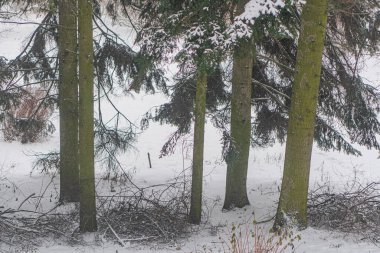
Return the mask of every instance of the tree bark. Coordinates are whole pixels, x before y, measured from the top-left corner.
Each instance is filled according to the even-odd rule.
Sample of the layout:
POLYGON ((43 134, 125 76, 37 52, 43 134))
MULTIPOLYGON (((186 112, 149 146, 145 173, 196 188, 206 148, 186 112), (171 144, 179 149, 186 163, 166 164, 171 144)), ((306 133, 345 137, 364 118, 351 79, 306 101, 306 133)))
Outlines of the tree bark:
POLYGON ((292 219, 301 228, 307 228, 307 201, 311 158, 316 117, 316 112, 320 81, 322 60, 327 18, 327 0, 307 0, 301 15, 301 28, 297 56, 295 81, 293 87, 293 91, 289 116, 289 120, 286 146, 283 178, 278 209, 275 221, 275 227, 283 226, 288 218, 292 219))
MULTIPOLYGON (((242 41, 234 51, 233 62, 232 85, 231 110, 231 137, 230 150, 227 159, 227 169, 226 188, 225 199, 223 209, 231 209, 235 207, 241 208, 249 204, 246 187, 251 133, 251 99, 252 73, 255 50, 252 39, 247 41, 242 41)), ((237 4, 237 14, 243 13, 246 1, 239 1, 237 4)))
POLYGON ((79 28, 79 152, 80 174, 80 231, 85 232, 92 232, 97 230, 96 211, 96 202, 94 178, 94 124, 93 120, 94 116, 93 93, 93 43, 92 20, 92 0, 79 0, 79 16, 78 20, 79 28))
POLYGON ((206 103, 207 81, 207 73, 201 66, 198 70, 196 89, 195 109, 194 112, 195 116, 194 131, 193 158, 192 182, 191 195, 190 222, 194 224, 199 224, 201 220, 202 204, 202 188, 203 178, 204 136, 205 121, 206 103))
POLYGON ((75 202, 79 201, 79 173, 78 150, 78 83, 77 68, 78 64, 77 57, 77 0, 61 0, 59 4, 58 53, 59 63, 59 101, 60 123, 60 201, 65 202, 75 202))

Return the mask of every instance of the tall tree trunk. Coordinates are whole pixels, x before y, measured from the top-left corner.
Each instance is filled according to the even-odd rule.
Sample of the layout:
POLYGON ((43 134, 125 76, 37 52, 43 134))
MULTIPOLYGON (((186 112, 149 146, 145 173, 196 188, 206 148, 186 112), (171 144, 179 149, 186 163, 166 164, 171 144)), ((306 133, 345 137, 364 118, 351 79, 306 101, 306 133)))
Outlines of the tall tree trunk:
POLYGON ((79 173, 78 150, 78 95, 77 56, 77 0, 63 0, 59 2, 59 34, 58 38, 59 72, 59 101, 60 123, 60 201, 67 202, 74 202, 79 201, 79 173))
POLYGON ((296 72, 290 109, 285 156, 284 171, 278 209, 275 222, 275 227, 284 225, 287 218, 291 218, 302 228, 307 227, 307 202, 310 165, 316 116, 316 112, 320 81, 322 60, 327 17, 327 0, 307 0, 301 15, 301 28, 297 55, 296 72))
MULTIPOLYGON (((226 190, 223 209, 230 209, 236 207, 240 208, 249 205, 246 186, 251 132, 251 95, 252 73, 255 49, 251 39, 250 41, 242 41, 235 49, 233 59, 232 88, 231 109, 231 139, 230 150, 227 159, 227 167, 226 190)), ((237 8, 237 14, 243 13, 247 0, 242 1, 238 1, 237 8)))
POLYGON ((92 20, 92 0, 79 0, 79 16, 78 20, 79 28, 79 152, 80 174, 80 231, 85 232, 92 232, 97 230, 96 211, 96 203, 94 177, 94 129, 93 81, 93 43, 92 20))
POLYGON ((207 81, 207 73, 204 68, 200 67, 199 66, 198 71, 196 90, 195 108, 194 112, 195 114, 194 133, 193 156, 192 184, 191 195, 190 222, 194 224, 199 224, 201 220, 202 202, 202 189, 203 177, 204 137, 205 119, 206 103, 207 81))

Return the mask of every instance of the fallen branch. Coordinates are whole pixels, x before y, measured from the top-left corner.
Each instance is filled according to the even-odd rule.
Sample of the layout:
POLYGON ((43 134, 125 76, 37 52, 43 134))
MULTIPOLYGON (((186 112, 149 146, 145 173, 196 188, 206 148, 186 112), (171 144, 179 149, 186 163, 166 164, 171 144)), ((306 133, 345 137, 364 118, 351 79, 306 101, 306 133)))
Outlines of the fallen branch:
POLYGON ((128 247, 127 246, 122 239, 121 239, 113 228, 107 220, 106 222, 109 228, 115 236, 120 244, 124 247, 128 247))
POLYGON ((380 211, 380 183, 371 183, 364 186, 357 182, 353 182, 345 191, 335 193, 329 185, 324 185, 313 191, 309 194, 308 207, 308 213, 310 225, 315 227, 332 230, 336 230, 341 232, 360 235, 362 240, 369 240, 375 243, 380 242, 380 211))

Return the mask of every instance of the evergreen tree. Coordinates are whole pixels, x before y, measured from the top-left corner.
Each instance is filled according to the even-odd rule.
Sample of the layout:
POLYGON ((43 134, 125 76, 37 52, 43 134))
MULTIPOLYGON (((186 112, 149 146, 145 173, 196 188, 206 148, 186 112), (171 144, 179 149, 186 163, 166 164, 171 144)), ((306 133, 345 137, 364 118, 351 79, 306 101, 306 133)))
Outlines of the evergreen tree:
MULTIPOLYGON (((377 11, 378 2, 374 0, 334 1, 329 3, 329 10, 325 46, 325 59, 322 63, 322 73, 314 138, 318 147, 324 150, 334 150, 356 155, 362 154, 351 144, 356 143, 365 147, 379 149, 379 144, 376 137, 380 129, 380 125, 377 119, 377 111, 380 106, 380 102, 376 89, 361 77, 358 67, 364 53, 372 53, 378 49, 380 16, 377 11)), ((252 106, 254 117, 252 124, 251 145, 263 147, 270 145, 277 141, 283 143, 286 138, 291 93, 294 77, 297 47, 296 39, 300 25, 299 13, 302 8, 298 3, 287 8, 282 8, 278 16, 258 19, 255 26, 255 42, 256 52, 253 68, 252 99, 252 106)), ((163 123, 167 123, 177 126, 177 130, 163 146, 163 154, 169 153, 173 150, 178 139, 189 131, 191 122, 189 117, 193 112, 193 101, 195 97, 195 90, 189 89, 182 89, 185 83, 195 83, 195 76, 190 76, 186 79, 177 79, 173 85, 169 102, 161 106, 155 114, 149 113, 146 118, 163 123)), ((229 130, 225 127, 230 124, 230 112, 231 108, 229 103, 230 93, 224 88, 229 84, 225 81, 230 74, 225 69, 221 69, 208 78, 207 103, 207 114, 213 124, 224 132, 223 141, 225 146, 224 153, 228 154, 230 139, 229 130)))
MULTIPOLYGON (((378 149, 379 145, 376 136, 380 128, 376 113, 380 101, 373 86, 368 84, 360 75, 358 67, 363 59, 364 52, 371 53, 377 48, 378 36, 379 17, 376 11, 377 2, 372 0, 356 1, 334 1, 329 4, 324 56, 323 62, 316 123, 314 138, 320 149, 327 150, 334 150, 343 151, 349 154, 360 155, 359 151, 353 147, 352 143, 378 149)), ((294 72, 296 60, 297 44, 291 37, 271 36, 262 33, 262 39, 256 41, 257 49, 259 53, 255 62, 253 80, 253 104, 256 117, 253 123, 253 142, 260 145, 271 144, 277 140, 281 142, 285 140, 292 87, 294 80, 294 72)), ((283 25, 290 31, 299 29, 299 8, 282 13, 279 17, 283 25)))
MULTIPOLYGON (((98 95, 95 99, 99 106, 95 121, 96 156, 102 161, 102 165, 111 173, 120 169, 120 165, 117 160, 117 155, 128 149, 136 137, 136 127, 128 119, 119 108, 112 103, 112 95, 115 89, 129 92, 131 80, 135 79, 148 90, 152 89, 153 84, 164 85, 164 78, 154 70, 144 72, 137 55, 113 29, 103 22, 100 12, 95 12, 94 17, 95 32, 97 36, 93 39, 94 47, 95 88, 98 95), (101 109, 103 103, 110 103, 114 109, 113 122, 104 121, 101 109)), ((22 99, 22 95, 28 87, 40 87, 47 91, 46 97, 41 100, 41 104, 50 106, 58 105, 59 80, 57 47, 58 41, 58 32, 59 24, 55 21, 59 20, 57 9, 53 1, 39 1, 39 5, 32 4, 33 1, 1 1, 0 6, 17 3, 14 7, 21 8, 23 13, 38 10, 42 15, 46 15, 39 26, 32 33, 21 53, 13 59, 4 62, 4 66, 9 72, 9 77, 2 82, 4 88, 1 90, 3 101, 6 105, 15 104, 22 99)), ((53 132, 55 127, 50 122, 46 127, 46 131, 53 132)), ((38 159, 43 159, 45 155, 41 155, 38 159)), ((99 4, 95 0, 94 5, 99 4)), ((30 119, 31 124, 34 119, 30 119)))
POLYGON ((203 173, 204 151, 204 131, 205 123, 206 101, 207 79, 207 74, 206 67, 198 66, 197 75, 196 93, 195 106, 194 113, 195 111, 194 130, 193 159, 192 179, 191 196, 190 217, 190 221, 194 224, 199 224, 201 220, 202 206, 203 173))
MULTIPOLYGON (((263 1, 223 1, 200 1, 196 3, 189 1, 178 2, 174 4, 169 1, 165 1, 154 3, 148 1, 146 13, 149 13, 142 37, 143 47, 153 59, 162 59, 175 49, 176 38, 179 37, 185 41, 184 51, 191 51, 195 48, 204 48, 205 45, 209 45, 209 50, 219 54, 219 59, 226 59, 233 53, 234 62, 232 78, 232 110, 231 137, 228 154, 228 167, 226 197, 224 208, 229 209, 235 206, 242 207, 249 203, 247 198, 246 185, 251 127, 251 85, 252 67, 254 56, 252 38, 254 23, 264 16, 276 16, 281 8, 287 7, 284 1, 275 2, 262 0, 263 1), (152 13, 160 17, 152 22, 152 13), (214 10, 211 15, 208 10, 214 10)), ((190 123, 189 117, 183 117, 192 115, 181 108, 182 112, 179 118, 180 113, 170 114, 171 110, 178 110, 170 103, 161 107, 153 118, 158 120, 167 117, 168 121, 185 125, 190 123)), ((175 133, 163 147, 163 154, 171 151, 173 146, 181 134, 190 129, 189 124, 175 133)), ((200 174, 200 162, 198 158, 194 157, 193 162, 194 168, 193 173, 198 179, 200 174)), ((199 190, 194 188, 200 188, 202 183, 193 184, 192 192, 199 194, 199 190)), ((199 146, 195 137, 194 142, 194 149, 199 148, 203 151, 203 144, 199 146)), ((223 87, 208 91, 213 92, 225 93, 223 87)), ((179 79, 178 85, 183 89, 183 80, 179 79)), ((215 102, 227 99, 223 98, 215 101, 210 105, 216 108, 215 102)), ((198 108, 193 112, 197 121, 198 108)), ((185 102, 192 105, 192 98, 185 102)), ((198 93, 197 89, 195 100, 197 105, 198 93)), ((220 76, 216 79, 221 79, 220 72, 213 71, 220 76)), ((197 75, 193 74, 189 78, 195 79, 197 75)), ((196 93, 192 93, 184 95, 188 97, 196 93)), ((200 151, 194 150, 194 156, 200 151)), ((213 88, 223 82, 218 82, 213 88)), ((179 90, 177 94, 184 94, 179 90)), ((193 178, 193 182, 200 180, 193 178)), ((197 82, 194 79, 191 83, 197 82)))
POLYGON ((296 73, 295 74, 289 118, 285 156, 284 172, 277 214, 276 213, 275 227, 284 225, 286 219, 295 219, 296 224, 303 228, 307 227, 307 201, 310 169, 310 165, 316 117, 316 112, 321 73, 321 69, 327 18, 327 0, 308 0, 303 9, 301 16, 301 27, 297 53, 296 73))
POLYGON ((79 15, 78 20, 79 42, 79 154, 80 176, 80 230, 83 232, 92 232, 97 230, 96 211, 96 203, 94 175, 94 115, 93 92, 94 83, 93 68, 93 50, 92 1, 84 0, 79 0, 79 15))
POLYGON ((59 93, 60 127, 60 200, 70 202, 79 201, 79 174, 78 151, 78 83, 77 68, 78 64, 77 57, 77 0, 64 0, 59 2, 58 52, 59 66, 59 93))
MULTIPOLYGON (((188 119, 194 118, 194 132, 193 161, 190 214, 190 222, 197 224, 201 222, 202 204, 203 164, 204 148, 204 133, 206 106, 207 85, 208 75, 214 72, 219 63, 218 58, 218 51, 213 52, 213 46, 212 41, 209 36, 213 34, 213 28, 219 24, 216 18, 220 13, 215 13, 215 16, 205 15, 210 6, 208 1, 200 1, 196 3, 189 1, 183 1, 181 4, 162 1, 146 5, 147 10, 144 10, 142 18, 148 26, 147 29, 151 28, 155 30, 141 35, 142 39, 143 52, 149 57, 158 62, 163 60, 167 56, 161 52, 164 51, 173 50, 174 45, 170 43, 179 39, 183 39, 183 48, 175 57, 177 62, 180 62, 180 72, 177 74, 185 76, 192 75, 196 76, 196 81, 193 87, 196 95, 194 114, 188 119), (157 32, 164 34, 168 38, 164 43, 166 44, 161 43, 162 39, 157 32), (149 16, 144 16, 145 12, 150 14, 149 16), (155 49, 159 47, 163 48, 159 51, 155 49), (150 13, 156 13, 154 17, 150 13), (162 17, 169 17, 167 20, 162 17), (158 24, 158 27, 152 24, 158 24)), ((186 85, 185 89, 191 88, 186 85)))
MULTIPOLYGON (((247 38, 239 43, 234 50, 233 60, 232 81, 231 110, 231 129, 230 135, 231 139, 230 148, 227 158, 227 166, 226 189, 225 198, 223 208, 228 209, 235 207, 241 208, 249 204, 246 186, 248 167, 248 162, 250 146, 251 126, 251 85, 252 69, 254 58, 254 51, 253 38, 247 38)), ((247 0, 242 0, 237 2, 237 15, 243 14, 247 0)))

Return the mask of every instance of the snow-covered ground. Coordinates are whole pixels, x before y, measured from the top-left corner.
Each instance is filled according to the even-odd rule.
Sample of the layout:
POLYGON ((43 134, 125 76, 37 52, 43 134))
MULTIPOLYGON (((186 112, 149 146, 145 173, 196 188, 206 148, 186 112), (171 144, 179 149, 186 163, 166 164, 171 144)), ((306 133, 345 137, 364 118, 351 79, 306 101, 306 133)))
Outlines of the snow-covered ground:
MULTIPOLYGON (((175 246, 142 246, 138 244, 132 244, 124 248, 110 242, 102 245, 71 246, 59 244, 55 241, 47 242, 44 247, 39 248, 38 252, 170 252, 222 252, 222 241, 219 237, 225 238, 233 224, 251 223, 255 219, 259 221, 273 216, 278 198, 284 157, 284 146, 277 144, 272 147, 263 149, 257 148, 251 150, 248 177, 248 190, 251 206, 230 212, 221 212, 224 194, 226 166, 221 157, 221 134, 208 123, 206 127, 205 146, 204 199, 209 219, 207 225, 201 225, 197 232, 182 240, 175 246)), ((37 171, 31 172, 35 153, 45 153, 59 148, 58 128, 55 133, 42 142, 31 144, 10 143, 0 140, 0 206, 28 209, 44 212, 54 207, 58 199, 58 186, 59 180, 56 176, 52 181, 50 174, 42 174, 37 171), (37 196, 44 196, 40 203, 33 196, 23 203, 21 202, 33 193, 37 196)), ((134 149, 122 156, 121 161, 138 185, 149 185, 163 183, 175 176, 191 163, 191 134, 185 143, 179 145, 174 155, 159 159, 160 149, 167 138, 175 129, 171 126, 153 125, 139 136, 134 149), (153 167, 149 168, 147 157, 149 151, 153 167)), ((362 182, 380 182, 379 152, 362 149, 363 157, 348 156, 338 152, 324 152, 315 147, 312 158, 310 184, 311 190, 319 184, 329 182, 337 188, 343 188, 347 182, 358 179, 362 182)), ((301 239, 296 245, 295 252, 318 253, 352 252, 357 253, 380 252, 380 247, 368 242, 357 242, 357 238, 338 233, 310 228, 300 232, 301 239)), ((118 97, 114 101, 128 117, 138 124, 142 116, 147 110, 164 102, 165 98, 159 94, 154 95, 134 94, 134 96, 118 97)), ((0 55, 11 57, 19 52, 25 35, 32 31, 33 25, 12 26, 0 25, 0 55)), ((371 80, 380 80, 380 73, 375 67, 376 60, 369 60, 364 74, 371 80)), ((102 188, 99 183, 98 191, 107 192, 108 188, 102 188)), ((97 181, 104 172, 98 168, 97 181)), ((56 114, 52 120, 57 124, 58 118, 56 114)), ((271 223, 261 225, 267 230, 271 223)))
MULTIPOLYGON (((248 186, 249 197, 252 205, 241 210, 226 212, 221 211, 224 194, 226 167, 220 158, 221 154, 220 134, 209 123, 206 129, 204 190, 207 210, 209 214, 209 224, 203 226, 199 232, 180 242, 180 250, 184 252, 202 252, 203 246, 216 250, 220 245, 221 241, 219 237, 226 233, 235 224, 251 223, 253 219, 260 221, 272 216, 275 211, 282 171, 284 152, 284 146, 278 145, 263 149, 252 149, 249 163, 248 186), (218 227, 216 235, 209 228, 213 226, 218 227)), ((57 133, 44 142, 32 144, 8 143, 1 141, 0 146, 1 176, 8 178, 5 183, 9 188, 0 186, 0 205, 17 208, 26 197, 33 193, 37 196, 44 195, 43 202, 38 207, 41 212, 47 211, 55 205, 58 197, 58 177, 51 182, 51 176, 35 172, 30 174, 34 157, 29 155, 38 152, 45 152, 58 149, 59 139, 57 133)), ((140 136, 136 145, 136 150, 126 154, 122 161, 125 166, 132 175, 137 184, 144 185, 164 183, 182 171, 183 165, 183 158, 181 145, 174 155, 159 159, 159 152, 162 145, 173 129, 167 126, 161 126, 154 124, 140 136), (147 151, 151 154, 153 168, 148 168, 147 151)), ((362 182, 380 181, 380 170, 378 166, 378 152, 363 150, 363 157, 354 157, 334 152, 322 152, 315 147, 312 160, 310 185, 312 189, 318 184, 329 182, 337 187, 343 187, 348 182, 358 177, 362 182)), ((380 252, 380 248, 370 243, 356 243, 355 239, 341 234, 310 228, 304 231, 300 232, 301 240, 297 245, 296 252, 380 252)), ((135 252, 139 245, 132 245, 130 249, 122 249, 115 245, 72 247, 61 245, 49 245, 45 248, 41 248, 39 252, 70 252, 76 250, 83 252, 114 252, 119 248, 119 252, 135 252)), ((157 98, 150 95, 124 99, 127 106, 121 108, 134 108, 130 115, 142 115, 148 105, 157 98)), ((23 204, 23 209, 34 208, 35 201, 31 200, 23 204)), ((190 164, 190 157, 185 156, 185 168, 190 164)), ((160 250, 164 252, 177 251, 172 248, 160 250)), ((157 249, 151 250, 145 249, 141 252, 158 252, 157 249)), ((103 173, 98 169, 98 178, 103 173)), ((188 154, 192 150, 185 150, 188 154)), ((103 187, 100 191, 106 191, 103 187)))

